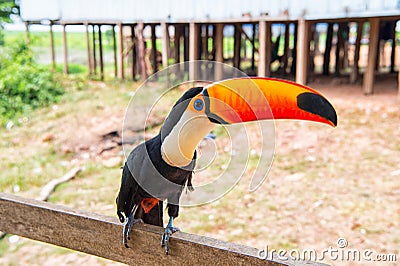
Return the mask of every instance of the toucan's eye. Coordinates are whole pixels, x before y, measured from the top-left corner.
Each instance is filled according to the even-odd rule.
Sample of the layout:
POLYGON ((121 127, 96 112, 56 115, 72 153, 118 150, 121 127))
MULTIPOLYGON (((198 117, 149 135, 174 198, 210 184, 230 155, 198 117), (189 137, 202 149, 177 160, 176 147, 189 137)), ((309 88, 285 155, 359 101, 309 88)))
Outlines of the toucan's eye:
POLYGON ((196 99, 194 102, 194 106, 195 110, 200 111, 203 109, 204 105, 203 101, 200 99, 196 99))

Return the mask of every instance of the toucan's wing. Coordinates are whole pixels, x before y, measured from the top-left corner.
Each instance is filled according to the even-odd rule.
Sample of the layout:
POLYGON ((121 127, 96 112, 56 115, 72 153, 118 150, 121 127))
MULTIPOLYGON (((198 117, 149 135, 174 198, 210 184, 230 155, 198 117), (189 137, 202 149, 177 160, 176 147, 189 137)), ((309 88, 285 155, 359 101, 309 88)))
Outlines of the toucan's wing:
POLYGON ((124 214, 127 218, 128 217, 134 206, 134 201, 135 193, 136 195, 138 189, 138 185, 135 181, 126 163, 123 168, 123 170, 121 184, 119 193, 116 199, 117 209, 117 214, 121 222, 124 222, 124 214))
POLYGON ((144 223, 163 226, 163 202, 153 197, 144 190, 138 183, 142 182, 146 179, 155 181, 151 178, 153 175, 151 167, 147 167, 150 162, 148 151, 146 147, 146 143, 142 143, 134 149, 128 157, 123 169, 120 191, 116 200, 117 206, 117 213, 121 222, 125 220, 124 216, 127 217, 132 213, 134 219, 142 219, 144 223))

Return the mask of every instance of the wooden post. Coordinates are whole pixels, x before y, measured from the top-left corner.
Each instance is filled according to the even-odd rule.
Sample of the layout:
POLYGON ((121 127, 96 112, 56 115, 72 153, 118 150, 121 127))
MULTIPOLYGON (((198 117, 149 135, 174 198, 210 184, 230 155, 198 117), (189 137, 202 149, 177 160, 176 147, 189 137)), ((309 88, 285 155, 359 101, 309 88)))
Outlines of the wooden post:
POLYGON ((156 73, 158 69, 157 66, 157 55, 156 38, 156 25, 154 24, 152 24, 150 25, 151 29, 151 65, 153 69, 152 73, 156 73))
POLYGON ((138 47, 138 51, 139 55, 138 55, 140 67, 141 79, 142 81, 146 79, 147 77, 146 65, 145 58, 145 41, 143 33, 144 29, 144 24, 143 22, 139 22, 137 28, 137 33, 138 47))
POLYGON ((96 75, 97 73, 97 63, 96 46, 96 39, 95 26, 97 25, 92 25, 92 34, 93 50, 93 74, 96 75))
POLYGON ((139 69, 138 65, 137 54, 138 56, 137 47, 137 41, 135 35, 135 26, 133 25, 131 25, 131 33, 132 51, 132 59, 131 72, 132 80, 135 81, 136 81, 137 68, 138 69, 139 69))
POLYGON ((204 44, 205 49, 204 54, 205 52, 205 60, 212 60, 212 55, 209 48, 209 42, 211 33, 210 30, 211 25, 207 24, 206 23, 205 38, 205 46, 204 44))
POLYGON ((210 54, 211 61, 212 60, 216 61, 216 42, 215 44, 216 38, 216 24, 213 24, 212 27, 212 33, 211 37, 212 41, 212 48, 210 54))
POLYGON ((104 70, 103 57, 103 53, 102 38, 101 25, 99 25, 98 35, 99 41, 99 52, 100 68, 100 79, 103 80, 104 80, 104 70))
POLYGON ((339 26, 337 32, 337 39, 336 48, 335 55, 336 53, 335 60, 335 75, 338 76, 340 75, 340 72, 342 65, 343 56, 341 52, 343 47, 344 41, 343 34, 345 30, 344 27, 344 23, 339 23, 339 26))
POLYGON ((331 50, 332 46, 333 32, 333 23, 328 23, 327 34, 326 38, 324 55, 323 70, 323 74, 325 75, 329 75, 330 61, 331 50))
POLYGON ((257 34, 256 33, 256 25, 254 22, 252 25, 252 36, 251 43, 252 47, 251 58, 251 69, 254 73, 255 71, 255 53, 256 51, 255 42, 257 34))
POLYGON ((297 57, 298 33, 298 23, 294 23, 294 46, 292 50, 292 54, 291 71, 290 69, 291 74, 295 74, 296 72, 297 57))
POLYGON ((297 56, 298 56, 296 64, 296 82, 305 85, 307 82, 308 67, 309 57, 309 50, 310 46, 309 37, 310 22, 303 19, 299 19, 298 23, 298 27, 297 56))
POLYGON ((201 29, 200 32, 199 36, 200 40, 199 42, 201 49, 201 53, 199 57, 199 59, 206 60, 207 58, 208 43, 207 42, 207 26, 208 25, 204 24, 199 28, 201 29))
POLYGON ((170 39, 168 25, 166 22, 162 22, 161 24, 162 32, 162 63, 164 68, 167 68, 168 66, 168 60, 170 52, 170 39))
POLYGON ((118 23, 119 32, 118 33, 118 77, 123 80, 125 78, 124 71, 124 57, 123 52, 124 48, 123 43, 124 42, 123 35, 123 27, 122 23, 118 23))
POLYGON ((286 21, 285 26, 284 44, 283 65, 283 74, 286 75, 288 66, 288 62, 289 56, 288 57, 289 49, 290 31, 290 23, 286 21))
POLYGON ((115 25, 112 25, 112 32, 113 44, 113 48, 114 66, 114 75, 116 79, 118 76, 118 67, 117 50, 117 43, 116 38, 115 25))
POLYGON ((259 53, 258 72, 258 76, 266 77, 270 76, 271 72, 270 66, 271 62, 271 24, 266 21, 262 19, 259 23, 259 53))
POLYGON ((24 23, 25 27, 25 39, 26 43, 28 43, 29 45, 30 41, 30 37, 29 26, 29 21, 25 21, 24 23))
POLYGON ((371 18, 369 19, 370 25, 369 40, 368 55, 368 64, 364 75, 363 86, 364 90, 364 94, 368 95, 373 93, 373 88, 374 84, 375 74, 374 75, 375 70, 377 54, 377 50, 379 38, 379 18, 371 18))
POLYGON ((191 22, 189 26, 189 61, 193 61, 189 64, 189 79, 192 80, 196 80, 197 78, 197 70, 198 72, 197 64, 193 62, 194 61, 198 59, 198 53, 199 45, 198 41, 199 29, 199 25, 193 22, 191 22))
POLYGON ((175 24, 174 27, 175 28, 174 33, 174 58, 175 64, 178 63, 180 63, 180 42, 182 31, 182 26, 180 25, 175 24))
POLYGON ((265 259, 259 258, 260 250, 242 245, 223 241, 207 237, 190 234, 178 231, 170 237, 170 255, 165 255, 165 249, 160 246, 160 240, 164 229, 160 227, 138 223, 133 226, 131 233, 131 239, 127 242, 131 248, 125 248, 122 242, 122 236, 123 224, 119 222, 117 218, 75 209, 40 201, 24 198, 9 194, 0 193, 0 230, 9 233, 93 255, 130 265, 152 265, 164 263, 171 265, 251 265, 277 266, 281 265, 316 266, 323 266, 323 264, 310 261, 302 261, 280 256, 275 253, 265 254, 265 259))
POLYGON ((215 61, 220 63, 222 64, 217 64, 215 70, 215 80, 221 80, 223 77, 223 70, 222 63, 224 63, 223 46, 223 41, 224 37, 223 32, 224 28, 224 24, 220 23, 219 23, 215 25, 215 40, 214 38, 215 46, 214 44, 215 50, 215 61))
POLYGON ((68 64, 68 58, 67 43, 66 28, 66 24, 63 24, 63 48, 64 62, 64 66, 63 70, 64 74, 68 74, 69 73, 68 64))
POLYGON ((310 27, 310 45, 312 40, 314 44, 313 47, 310 47, 309 58, 309 71, 310 73, 314 73, 315 69, 315 58, 317 51, 318 47, 317 46, 319 37, 316 30, 316 25, 314 22, 310 27))
POLYGON ((235 24, 234 27, 234 49, 233 66, 236 68, 240 69, 241 53, 241 25, 239 24, 235 24))
POLYGON ((393 21, 392 24, 392 34, 391 32, 392 38, 391 56, 391 58, 390 62, 391 62, 390 68, 390 72, 393 73, 395 72, 395 67, 396 49, 396 27, 397 21, 393 21))
POLYGON ((92 74, 92 63, 91 52, 90 41, 89 30, 89 26, 88 22, 85 22, 85 29, 86 37, 87 55, 87 60, 88 76, 90 77, 92 74))
POLYGON ((56 69, 55 53, 54 42, 53 25, 53 21, 50 21, 50 41, 51 57, 52 67, 52 71, 55 71, 56 69))
POLYGON ((354 57, 353 61, 352 70, 350 74, 350 83, 353 84, 357 81, 359 69, 359 64, 358 66, 359 60, 361 44, 361 41, 363 29, 364 22, 358 22, 357 25, 357 33, 354 53, 354 57))

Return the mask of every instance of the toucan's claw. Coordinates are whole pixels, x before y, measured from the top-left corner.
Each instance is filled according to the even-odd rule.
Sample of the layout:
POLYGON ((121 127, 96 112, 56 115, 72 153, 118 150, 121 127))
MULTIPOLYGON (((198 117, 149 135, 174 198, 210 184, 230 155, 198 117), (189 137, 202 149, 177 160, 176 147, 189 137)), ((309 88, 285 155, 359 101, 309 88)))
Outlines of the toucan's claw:
POLYGON ((133 225, 140 222, 141 223, 143 223, 143 220, 141 219, 134 219, 132 215, 130 215, 127 220, 124 226, 123 233, 123 244, 124 244, 126 248, 130 248, 129 247, 127 243, 129 239, 130 241, 130 234, 132 230, 133 225))
POLYGON ((180 230, 179 228, 171 225, 168 225, 165 229, 163 235, 162 234, 161 246, 164 247, 165 247, 165 252, 167 256, 169 253, 169 244, 170 236, 174 233, 180 230))

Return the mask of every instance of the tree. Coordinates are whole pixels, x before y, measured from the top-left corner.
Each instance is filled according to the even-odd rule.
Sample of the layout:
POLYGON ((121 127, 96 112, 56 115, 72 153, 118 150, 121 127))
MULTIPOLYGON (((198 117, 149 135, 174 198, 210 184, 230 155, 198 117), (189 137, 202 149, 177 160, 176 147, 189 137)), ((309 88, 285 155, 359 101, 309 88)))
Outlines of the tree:
POLYGON ((15 15, 19 16, 19 0, 0 0, 0 45, 4 45, 4 32, 3 34, 4 28, 4 24, 7 23, 11 23, 12 21, 12 16, 15 15))

